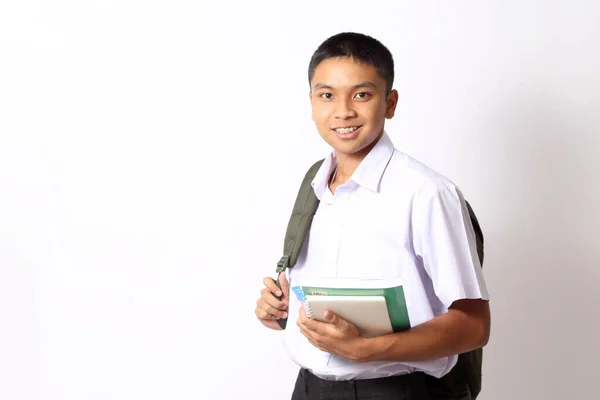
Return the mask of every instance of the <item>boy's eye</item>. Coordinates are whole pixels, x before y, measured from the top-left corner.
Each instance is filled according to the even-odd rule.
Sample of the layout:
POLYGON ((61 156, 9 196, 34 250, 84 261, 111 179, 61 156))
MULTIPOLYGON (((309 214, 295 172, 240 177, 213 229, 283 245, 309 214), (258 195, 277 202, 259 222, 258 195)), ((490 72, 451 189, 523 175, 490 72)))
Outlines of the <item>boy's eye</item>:
POLYGON ((332 93, 322 93, 320 96, 321 98, 326 99, 331 99, 333 97, 332 93))
POLYGON ((368 98, 370 94, 366 92, 360 92, 356 94, 355 97, 359 99, 366 99, 368 98))

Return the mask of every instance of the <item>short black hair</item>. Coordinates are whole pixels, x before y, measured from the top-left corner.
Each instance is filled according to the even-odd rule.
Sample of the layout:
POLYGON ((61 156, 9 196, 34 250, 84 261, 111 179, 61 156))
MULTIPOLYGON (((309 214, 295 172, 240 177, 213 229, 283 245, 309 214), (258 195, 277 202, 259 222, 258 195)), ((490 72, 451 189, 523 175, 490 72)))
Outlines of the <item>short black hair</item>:
POLYGON ((351 32, 343 32, 330 37, 323 42, 317 49, 312 56, 309 64, 308 75, 310 86, 316 68, 320 63, 328 59, 333 58, 350 57, 361 63, 372 65, 386 82, 387 94, 392 90, 394 79, 394 64, 393 57, 389 49, 376 39, 370 36, 364 34, 351 32))

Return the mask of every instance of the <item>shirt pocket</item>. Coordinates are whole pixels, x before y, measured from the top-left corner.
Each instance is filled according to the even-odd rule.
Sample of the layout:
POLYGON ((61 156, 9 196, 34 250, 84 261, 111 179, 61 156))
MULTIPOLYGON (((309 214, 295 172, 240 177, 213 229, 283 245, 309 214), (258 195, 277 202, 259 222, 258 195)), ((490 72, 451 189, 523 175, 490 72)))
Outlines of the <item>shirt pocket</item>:
POLYGON ((346 215, 341 235, 341 241, 338 257, 338 276, 360 278, 393 278, 402 277, 407 267, 412 264, 413 257, 410 250, 408 230, 408 223, 401 220, 401 217, 385 211, 385 207, 374 207, 367 210, 362 210, 358 213, 346 215))

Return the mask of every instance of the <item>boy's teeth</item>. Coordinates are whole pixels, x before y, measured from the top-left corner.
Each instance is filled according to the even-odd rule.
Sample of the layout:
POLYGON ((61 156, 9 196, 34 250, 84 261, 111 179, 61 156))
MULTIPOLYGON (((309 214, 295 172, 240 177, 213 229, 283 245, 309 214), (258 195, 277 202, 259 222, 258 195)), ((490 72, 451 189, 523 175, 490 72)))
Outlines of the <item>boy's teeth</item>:
POLYGON ((357 127, 351 127, 349 128, 339 128, 335 129, 338 133, 347 134, 345 133, 350 133, 359 128, 357 127))

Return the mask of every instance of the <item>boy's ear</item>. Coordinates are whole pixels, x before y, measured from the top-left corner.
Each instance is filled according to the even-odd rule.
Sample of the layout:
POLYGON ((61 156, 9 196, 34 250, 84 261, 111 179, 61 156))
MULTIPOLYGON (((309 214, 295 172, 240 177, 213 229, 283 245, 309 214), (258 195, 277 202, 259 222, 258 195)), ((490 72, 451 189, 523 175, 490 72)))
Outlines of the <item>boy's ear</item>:
POLYGON ((397 90, 394 89, 388 94, 386 108, 385 118, 390 119, 395 115, 395 111, 398 101, 398 94, 397 90))

